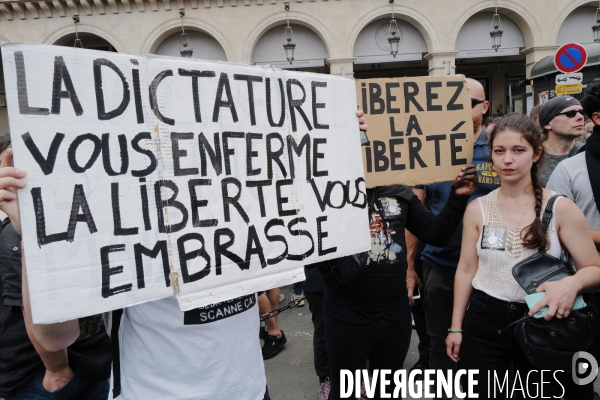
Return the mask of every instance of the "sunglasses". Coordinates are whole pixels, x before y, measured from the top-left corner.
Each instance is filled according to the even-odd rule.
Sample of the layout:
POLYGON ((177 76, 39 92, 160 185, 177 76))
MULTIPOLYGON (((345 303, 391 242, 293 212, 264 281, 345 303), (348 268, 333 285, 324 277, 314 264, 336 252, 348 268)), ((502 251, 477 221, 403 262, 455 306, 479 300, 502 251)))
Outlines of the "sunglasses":
POLYGON ((476 106, 485 102, 485 100, 473 98, 471 98, 471 105, 473 109, 476 106))
POLYGON ((564 112, 558 113, 557 116, 560 115, 564 115, 568 118, 570 119, 575 117, 578 113, 582 115, 583 115, 583 109, 578 109, 580 110, 572 110, 564 112))

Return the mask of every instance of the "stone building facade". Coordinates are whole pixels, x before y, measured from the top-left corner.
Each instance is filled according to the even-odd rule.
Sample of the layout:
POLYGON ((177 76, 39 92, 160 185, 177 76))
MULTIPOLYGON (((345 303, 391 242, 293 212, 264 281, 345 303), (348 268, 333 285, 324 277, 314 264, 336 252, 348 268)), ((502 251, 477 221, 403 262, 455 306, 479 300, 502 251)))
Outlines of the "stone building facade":
MULTIPOLYGON (((598 1, 576 0, 395 0, 392 11, 391 0, 0 0, 0 42, 25 42, 73 46, 75 27, 72 16, 79 15, 78 33, 84 47, 140 55, 151 53, 179 56, 182 24, 190 40, 194 57, 240 63, 273 64, 281 67, 364 78, 394 76, 439 75, 447 73, 461 73, 481 80, 491 101, 491 114, 502 114, 508 111, 526 112, 535 102, 529 78, 535 64, 556 51, 560 44, 568 42, 593 43, 592 27, 598 1), (386 30, 393 12, 398 21, 402 37, 397 57, 390 56, 386 30), (283 34, 288 15, 297 42, 294 64, 288 65, 283 48, 283 34), (491 48, 490 25, 496 7, 500 15, 504 32, 501 47, 497 53, 491 48), (180 19, 179 10, 185 10, 185 16, 180 19), (285 3, 289 3, 289 14, 285 10, 285 3)), ((0 132, 7 131, 6 106, 2 107, 3 95, 0 99, 0 132)), ((0 96, 4 93, 3 83, 0 87, 0 96)))

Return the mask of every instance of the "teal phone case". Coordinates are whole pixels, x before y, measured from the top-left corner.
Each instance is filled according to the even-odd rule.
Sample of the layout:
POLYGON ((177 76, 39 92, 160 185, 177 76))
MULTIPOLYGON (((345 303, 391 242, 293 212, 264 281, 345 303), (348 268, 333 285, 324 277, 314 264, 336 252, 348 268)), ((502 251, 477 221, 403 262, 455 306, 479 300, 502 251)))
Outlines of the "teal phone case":
MULTIPOLYGON (((525 301, 529 309, 532 309, 546 294, 546 292, 539 292, 541 293, 536 293, 525 296, 525 301)), ((582 308, 586 305, 581 295, 578 295, 575 300, 572 310, 577 310, 582 308)), ((543 318, 546 314, 549 308, 546 306, 539 310, 534 316, 534 318, 543 318)))

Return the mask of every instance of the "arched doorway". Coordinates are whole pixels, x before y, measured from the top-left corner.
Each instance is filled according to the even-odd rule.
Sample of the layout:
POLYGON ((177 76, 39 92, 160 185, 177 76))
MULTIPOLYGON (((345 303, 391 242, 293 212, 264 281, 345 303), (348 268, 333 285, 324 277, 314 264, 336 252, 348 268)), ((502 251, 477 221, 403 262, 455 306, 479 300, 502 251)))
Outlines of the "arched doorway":
MULTIPOLYGON (((109 42, 103 38, 97 35, 91 33, 81 32, 77 34, 84 48, 87 49, 95 50, 116 52, 115 47, 109 42)), ((74 47, 75 44, 76 34, 73 32, 62 37, 55 42, 54 45, 70 47, 74 47)))
POLYGON ((596 23, 594 20, 596 10, 594 7, 582 6, 571 12, 561 25, 557 38, 557 44, 562 44, 572 42, 583 44, 592 43, 594 40, 593 33, 590 27, 596 23))
POLYGON ((251 62, 258 65, 272 65, 284 69, 312 72, 325 73, 329 73, 329 69, 326 62, 329 54, 325 45, 319 36, 309 28, 301 25, 294 24, 290 24, 293 32, 296 43, 294 55, 294 60, 291 65, 286 59, 285 51, 283 45, 285 26, 281 25, 275 27, 264 33, 258 41, 253 51, 252 55, 251 62))
POLYGON ((359 34, 354 45, 353 56, 357 58, 354 63, 354 77, 364 79, 382 77, 409 76, 428 76, 428 63, 422 58, 428 51, 425 40, 419 31, 411 24, 403 20, 397 20, 400 38, 399 51, 395 58, 391 54, 388 40, 389 18, 382 18, 369 23, 359 34))
MULTIPOLYGON (((185 32, 193 49, 193 57, 199 59, 221 61, 228 61, 224 50, 220 43, 213 37, 203 32, 186 28, 185 32)), ((167 37, 157 48, 154 54, 177 57, 181 57, 180 48, 182 37, 181 31, 167 37)), ((187 43, 184 36, 183 41, 187 43)))
POLYGON ((526 46, 523 34, 515 22, 506 16, 500 14, 503 32, 501 46, 496 52, 492 47, 490 31, 493 12, 482 12, 474 15, 463 25, 457 37, 455 48, 459 52, 456 56, 456 73, 479 80, 483 85, 490 104, 488 115, 501 115, 510 112, 526 113, 528 108, 528 97, 532 99, 530 91, 527 87, 525 61, 526 57, 519 52, 526 46))

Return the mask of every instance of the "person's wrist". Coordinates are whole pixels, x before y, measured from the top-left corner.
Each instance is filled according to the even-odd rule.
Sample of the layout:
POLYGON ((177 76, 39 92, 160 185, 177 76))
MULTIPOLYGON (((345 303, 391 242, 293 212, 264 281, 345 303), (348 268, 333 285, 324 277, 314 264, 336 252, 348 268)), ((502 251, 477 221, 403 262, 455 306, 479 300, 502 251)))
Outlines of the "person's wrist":
POLYGON ((68 360, 64 360, 66 361, 55 365, 49 365, 45 366, 47 371, 55 375, 70 375, 74 374, 68 362, 68 360))
POLYGON ((581 293, 581 292, 583 289, 583 285, 579 278, 575 275, 574 275, 571 277, 573 281, 573 285, 575 289, 577 294, 581 293))

